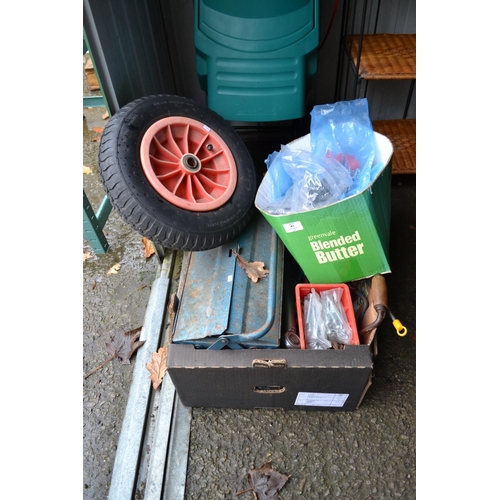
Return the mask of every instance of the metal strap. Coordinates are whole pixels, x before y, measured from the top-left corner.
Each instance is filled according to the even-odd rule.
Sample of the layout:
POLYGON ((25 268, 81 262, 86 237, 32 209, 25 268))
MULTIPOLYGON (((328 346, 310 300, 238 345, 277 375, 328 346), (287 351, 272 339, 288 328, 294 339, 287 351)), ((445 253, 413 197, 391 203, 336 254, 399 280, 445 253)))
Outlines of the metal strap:
POLYGON ((145 365, 151 358, 153 352, 157 351, 164 331, 165 311, 177 253, 173 252, 162 261, 157 279, 153 283, 140 338, 147 341, 137 352, 134 374, 118 444, 113 470, 108 500, 133 500, 143 487, 141 483, 146 483, 143 500, 161 500, 166 493, 170 498, 183 499, 186 479, 191 418, 191 409, 185 408, 178 399, 169 375, 164 378, 160 391, 154 391, 145 365), (156 426, 151 425, 150 416, 155 413, 156 426))

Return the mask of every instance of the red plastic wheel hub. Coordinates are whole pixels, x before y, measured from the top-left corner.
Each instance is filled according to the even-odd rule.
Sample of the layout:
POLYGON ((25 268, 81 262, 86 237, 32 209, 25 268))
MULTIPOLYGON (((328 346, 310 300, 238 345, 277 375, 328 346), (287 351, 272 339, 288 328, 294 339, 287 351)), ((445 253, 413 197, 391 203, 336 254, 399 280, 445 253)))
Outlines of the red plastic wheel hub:
POLYGON ((140 144, 140 157, 143 170, 149 182, 160 196, 177 207, 192 211, 204 212, 216 209, 226 204, 234 192, 237 182, 237 170, 234 158, 230 150, 222 138, 207 126, 196 120, 187 117, 173 116, 156 121, 146 132, 140 144))

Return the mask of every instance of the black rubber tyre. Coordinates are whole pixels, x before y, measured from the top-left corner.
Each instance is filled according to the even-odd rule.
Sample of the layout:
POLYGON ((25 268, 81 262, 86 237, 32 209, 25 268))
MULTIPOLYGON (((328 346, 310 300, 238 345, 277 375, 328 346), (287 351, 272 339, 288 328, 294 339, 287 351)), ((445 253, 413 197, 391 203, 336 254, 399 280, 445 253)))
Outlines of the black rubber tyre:
POLYGON ((236 237, 247 225, 255 212, 254 200, 257 187, 255 168, 251 157, 243 141, 226 121, 212 110, 195 101, 178 96, 164 95, 154 95, 138 99, 121 108, 108 122, 101 137, 98 159, 100 176, 110 202, 127 223, 141 235, 166 248, 190 251, 200 251, 217 247, 236 237), (206 211, 187 210, 170 202, 155 189, 144 172, 140 155, 141 142, 147 131, 160 120, 169 117, 186 121, 185 118, 196 120, 208 130, 215 132, 222 139, 221 143, 234 159, 233 168, 237 172, 236 185, 231 188, 231 196, 221 207, 206 211))

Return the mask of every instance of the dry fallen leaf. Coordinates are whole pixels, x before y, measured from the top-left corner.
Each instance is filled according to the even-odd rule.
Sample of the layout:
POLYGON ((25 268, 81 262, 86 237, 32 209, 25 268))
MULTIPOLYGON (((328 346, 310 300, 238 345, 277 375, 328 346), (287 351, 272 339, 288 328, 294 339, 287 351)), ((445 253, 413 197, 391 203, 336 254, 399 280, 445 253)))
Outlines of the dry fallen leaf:
POLYGON ((115 358, 123 364, 130 364, 130 358, 137 349, 145 343, 145 341, 140 341, 136 340, 140 337, 142 327, 137 328, 127 332, 120 330, 113 336, 110 343, 106 343, 106 349, 110 355, 108 359, 85 376, 87 378, 115 358))
POLYGON ((147 369, 151 373, 150 378, 153 384, 153 388, 156 389, 159 387, 166 373, 167 367, 166 363, 167 353, 167 347, 160 347, 157 352, 152 352, 152 361, 145 364, 147 369))
POLYGON ((84 165, 83 168, 83 174, 92 174, 93 171, 92 170, 90 167, 84 165))
POLYGON ((141 240, 144 246, 144 254, 146 259, 147 259, 156 252, 153 245, 151 241, 144 237, 141 240))
POLYGON ((169 324, 173 324, 173 321, 178 308, 179 302, 179 300, 175 292, 171 294, 170 299, 168 305, 169 320, 169 324))
POLYGON ((118 263, 116 264, 115 264, 108 270, 106 274, 108 275, 113 274, 117 274, 118 270, 120 269, 121 265, 122 264, 118 263))
POLYGON ((93 256, 91 252, 84 252, 83 255, 83 262, 84 262, 92 258, 93 258, 93 256))
POLYGON ((103 133, 103 128, 101 127, 93 127, 92 130, 98 134, 97 136, 92 138, 91 141, 94 142, 100 142, 102 131, 103 133))
POLYGON ((279 499, 279 492, 284 486, 291 476, 282 474, 271 468, 271 462, 267 462, 259 468, 251 470, 247 475, 247 480, 250 486, 250 488, 237 493, 239 495, 247 491, 253 490, 255 500, 275 500, 279 499))
POLYGON ((241 257, 233 248, 232 251, 235 256, 236 256, 239 266, 246 272, 248 276, 252 281, 256 283, 260 278, 264 278, 270 271, 264 269, 264 263, 259 261, 250 262, 241 257))
POLYGON ((110 343, 106 343, 106 349, 112 356, 117 358, 122 364, 130 364, 130 358, 137 348, 144 344, 146 341, 136 341, 140 337, 142 326, 133 330, 126 332, 120 330, 115 334, 110 343))
POLYGON ((102 119, 105 120, 109 118, 109 113, 107 111, 102 115, 102 119))

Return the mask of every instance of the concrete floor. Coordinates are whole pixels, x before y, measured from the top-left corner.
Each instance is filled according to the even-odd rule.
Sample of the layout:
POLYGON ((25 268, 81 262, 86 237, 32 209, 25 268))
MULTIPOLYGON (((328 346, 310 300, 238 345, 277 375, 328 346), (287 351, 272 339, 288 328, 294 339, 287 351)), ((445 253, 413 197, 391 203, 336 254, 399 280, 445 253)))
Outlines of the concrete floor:
MULTIPOLYGON (((416 498, 416 211, 416 191, 415 176, 399 176, 392 179, 391 261, 392 273, 386 277, 391 308, 408 329, 407 337, 397 336, 388 318, 378 330, 378 356, 375 362, 373 382, 358 410, 351 412, 216 409, 193 408, 185 500, 251 499, 251 492, 236 496, 237 492, 247 488, 246 473, 272 459, 273 468, 291 477, 279 494, 282 500, 305 498, 375 499, 379 500, 398 498, 409 500, 416 498)), ((110 249, 105 255, 95 255, 83 264, 83 370, 84 376, 108 358, 106 345, 120 328, 126 331, 142 326, 151 287, 159 267, 156 256, 145 258, 140 237, 112 210, 105 227, 110 249), (122 264, 117 274, 106 274, 116 262, 122 264)), ((117 446, 135 365, 134 355, 129 366, 114 360, 83 381, 83 500, 107 499, 117 446)), ((104 108, 84 109, 83 134, 84 165, 91 167, 92 173, 84 175, 84 188, 95 209, 104 195, 97 172, 98 127, 105 127, 104 108)), ((261 165, 264 158, 274 150, 261 145, 254 151, 249 143, 255 163, 261 165)), ((90 244, 83 240, 83 252, 91 252, 90 244)), ((133 499, 143 498, 140 487, 133 499)))

